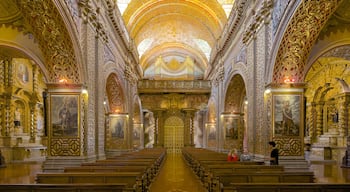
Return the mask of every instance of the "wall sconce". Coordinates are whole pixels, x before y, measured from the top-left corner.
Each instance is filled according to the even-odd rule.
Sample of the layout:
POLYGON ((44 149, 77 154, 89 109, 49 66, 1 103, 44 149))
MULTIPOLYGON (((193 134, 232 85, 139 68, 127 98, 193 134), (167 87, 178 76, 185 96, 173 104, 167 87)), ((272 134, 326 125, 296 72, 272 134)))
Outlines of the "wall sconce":
POLYGON ((284 79, 284 83, 294 83, 295 81, 295 79, 293 78, 285 77, 284 79))
POLYGON ((82 90, 82 94, 88 94, 88 92, 86 88, 83 88, 82 90))
POLYGON ((271 89, 269 88, 265 90, 265 94, 267 94, 271 93, 271 89))
POLYGON ((68 80, 64 78, 60 79, 59 78, 59 83, 62 83, 63 84, 68 82, 68 80))

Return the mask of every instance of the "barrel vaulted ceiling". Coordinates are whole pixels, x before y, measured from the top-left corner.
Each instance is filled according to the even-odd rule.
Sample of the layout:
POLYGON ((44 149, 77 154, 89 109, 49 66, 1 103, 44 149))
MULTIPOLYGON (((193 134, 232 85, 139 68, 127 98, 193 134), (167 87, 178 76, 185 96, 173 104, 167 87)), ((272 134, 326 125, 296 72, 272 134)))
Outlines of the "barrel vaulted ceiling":
POLYGON ((130 35, 138 49, 140 64, 143 70, 145 79, 201 79, 207 68, 210 57, 210 54, 221 34, 233 5, 234 0, 142 0, 117 0, 118 6, 130 35))

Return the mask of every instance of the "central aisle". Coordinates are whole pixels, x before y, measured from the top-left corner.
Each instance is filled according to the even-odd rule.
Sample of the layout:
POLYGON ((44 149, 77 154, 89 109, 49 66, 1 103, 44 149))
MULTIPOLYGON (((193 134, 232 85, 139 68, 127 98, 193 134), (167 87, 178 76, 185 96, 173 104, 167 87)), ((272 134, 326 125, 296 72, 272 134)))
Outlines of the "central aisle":
POLYGON ((153 182, 150 187, 150 192, 205 192, 205 190, 202 186, 200 182, 189 167, 186 164, 182 158, 181 154, 171 153, 167 154, 167 158, 165 161, 163 166, 160 171, 158 175, 153 182))

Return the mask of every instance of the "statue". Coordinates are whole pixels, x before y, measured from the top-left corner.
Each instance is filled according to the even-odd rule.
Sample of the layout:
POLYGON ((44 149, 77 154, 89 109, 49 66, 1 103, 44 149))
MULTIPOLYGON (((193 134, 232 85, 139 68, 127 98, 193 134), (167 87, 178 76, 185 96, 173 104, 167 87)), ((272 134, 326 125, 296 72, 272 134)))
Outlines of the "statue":
POLYGON ((21 124, 22 122, 21 115, 21 111, 19 107, 16 107, 16 109, 14 113, 14 120, 15 130, 14 128, 15 133, 17 133, 18 134, 23 133, 23 128, 21 124))

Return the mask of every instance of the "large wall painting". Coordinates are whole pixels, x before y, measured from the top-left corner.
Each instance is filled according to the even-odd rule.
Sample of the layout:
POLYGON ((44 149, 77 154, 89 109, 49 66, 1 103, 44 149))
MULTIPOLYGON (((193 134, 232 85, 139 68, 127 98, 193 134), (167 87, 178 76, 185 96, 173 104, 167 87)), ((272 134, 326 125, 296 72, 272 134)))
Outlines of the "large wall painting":
POLYGON ((126 135, 126 131, 128 123, 128 117, 127 115, 113 114, 111 115, 110 116, 110 134, 112 138, 120 139, 124 139, 126 135))
POLYGON ((274 95, 273 98, 273 125, 274 135, 277 136, 300 136, 301 118, 301 97, 302 96, 298 95, 289 94, 291 95, 286 95, 280 94, 282 95, 274 95))
POLYGON ((74 95, 60 94, 52 94, 50 102, 51 109, 50 114, 51 115, 50 122, 52 130, 51 133, 53 137, 78 137, 79 120, 78 115, 79 107, 79 95, 75 94, 74 95))

